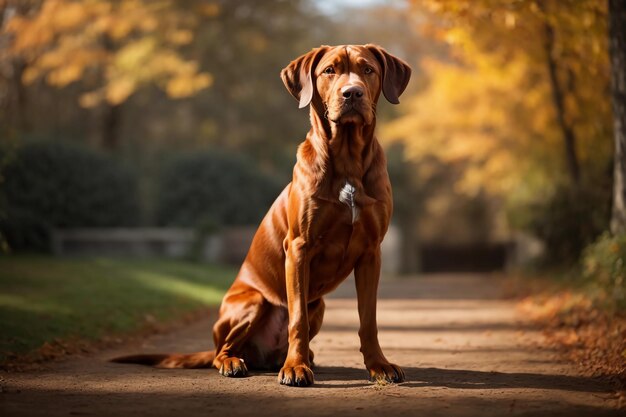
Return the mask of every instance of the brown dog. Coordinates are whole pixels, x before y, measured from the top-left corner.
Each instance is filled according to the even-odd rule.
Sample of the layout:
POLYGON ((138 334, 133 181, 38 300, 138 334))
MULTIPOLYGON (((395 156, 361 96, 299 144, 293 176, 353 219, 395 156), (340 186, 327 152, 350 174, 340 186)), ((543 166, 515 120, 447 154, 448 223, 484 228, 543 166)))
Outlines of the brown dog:
POLYGON ((237 277, 223 299, 218 320, 213 329, 215 351, 190 354, 137 355, 113 359, 117 362, 150 364, 167 368, 187 368, 215 366, 223 376, 235 377, 247 375, 248 368, 280 368, 278 379, 281 384, 306 387, 314 382, 311 366, 313 355, 308 344, 321 328, 324 310, 323 296, 333 290, 354 270, 358 300, 361 349, 371 379, 384 379, 391 382, 404 381, 402 368, 389 362, 382 353, 377 336, 376 307, 381 260, 380 244, 387 230, 392 212, 392 197, 384 153, 375 136, 376 106, 381 90, 388 101, 395 104, 408 83, 412 71, 406 63, 376 45, 321 46, 291 62, 281 73, 284 84, 302 108, 310 105, 311 129, 298 149, 293 178, 274 203, 260 225, 237 277))

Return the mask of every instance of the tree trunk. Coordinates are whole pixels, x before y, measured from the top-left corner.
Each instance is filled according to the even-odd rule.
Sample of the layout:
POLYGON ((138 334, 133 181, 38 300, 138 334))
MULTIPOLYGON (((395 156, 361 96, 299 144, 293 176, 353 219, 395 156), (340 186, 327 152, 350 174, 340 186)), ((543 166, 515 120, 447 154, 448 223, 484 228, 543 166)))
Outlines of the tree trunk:
POLYGON ((580 181, 580 167, 576 147, 576 137, 573 128, 567 121, 565 114, 564 93, 558 78, 557 71, 557 63, 554 54, 554 29, 546 19, 544 25, 545 35, 544 42, 544 46, 553 100, 556 112, 558 124, 563 136, 565 147, 565 154, 568 171, 572 182, 576 187, 580 181))
POLYGON ((26 87, 24 85, 22 81, 22 76, 26 66, 24 62, 20 59, 15 59, 13 65, 13 83, 15 94, 15 124, 21 133, 27 133, 30 129, 27 105, 28 104, 26 87))
POLYGON ((102 148, 109 151, 114 151, 118 149, 119 145, 119 130, 121 119, 121 105, 112 105, 106 104, 103 110, 101 132, 102 130, 102 148))
POLYGON ((609 0, 609 48, 611 64, 611 85, 614 120, 614 140, 615 144, 614 165, 614 178, 611 229, 612 234, 626 234, 626 0, 609 0))
MULTIPOLYGON (((118 149, 119 145, 119 134, 122 115, 121 108, 122 104, 112 105, 105 101, 101 120, 101 144, 102 148, 108 151, 114 151, 118 149)), ((101 39, 101 43, 103 47, 110 55, 115 51, 115 44, 112 38, 104 34, 101 39)), ((99 67, 99 76, 103 85, 106 85, 105 68, 99 67)))

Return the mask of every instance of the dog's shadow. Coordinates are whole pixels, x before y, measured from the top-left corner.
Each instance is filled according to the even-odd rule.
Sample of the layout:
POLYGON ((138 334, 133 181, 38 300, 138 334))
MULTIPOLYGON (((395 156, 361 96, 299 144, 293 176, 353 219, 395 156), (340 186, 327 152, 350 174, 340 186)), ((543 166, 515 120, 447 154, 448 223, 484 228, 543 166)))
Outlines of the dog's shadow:
MULTIPOLYGON (((578 392, 604 392, 608 389, 604 382, 596 378, 577 376, 557 375, 530 373, 511 373, 453 369, 404 367, 406 381, 396 386, 404 388, 442 387, 457 389, 509 389, 528 388, 562 390, 578 392)), ((318 366, 314 368, 316 381, 314 387, 321 388, 348 388, 370 386, 374 384, 367 380, 367 370, 359 368, 335 366, 318 366), (346 383, 332 383, 340 380, 346 383)))

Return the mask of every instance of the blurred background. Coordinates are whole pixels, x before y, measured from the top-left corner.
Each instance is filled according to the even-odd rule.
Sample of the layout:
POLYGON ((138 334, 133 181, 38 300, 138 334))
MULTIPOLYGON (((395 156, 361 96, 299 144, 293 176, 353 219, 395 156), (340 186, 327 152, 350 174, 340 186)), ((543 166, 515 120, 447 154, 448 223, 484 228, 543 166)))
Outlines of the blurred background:
POLYGON ((395 201, 393 226, 385 243, 385 270, 397 274, 446 271, 494 271, 527 265, 544 266, 577 264, 583 249, 609 228, 612 192, 613 148, 607 5, 597 0, 540 1, 444 0, 385 1, 241 0, 126 0, 0 0, 0 197, 0 229, 3 254, 38 253, 65 255, 123 255, 179 257, 237 264, 245 254, 254 229, 280 190, 290 181, 296 148, 308 130, 308 111, 299 109, 280 81, 279 71, 296 57, 321 44, 376 43, 410 63, 415 72, 400 106, 380 104, 378 134, 388 156, 395 201))

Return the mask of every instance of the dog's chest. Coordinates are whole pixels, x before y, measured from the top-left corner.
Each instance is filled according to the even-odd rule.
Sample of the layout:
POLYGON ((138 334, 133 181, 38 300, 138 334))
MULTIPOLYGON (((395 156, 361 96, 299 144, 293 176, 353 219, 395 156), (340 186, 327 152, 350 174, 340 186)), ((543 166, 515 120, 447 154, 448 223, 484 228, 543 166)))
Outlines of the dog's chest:
POLYGON ((339 285, 350 273, 354 268, 358 259, 363 255, 368 248, 378 245, 386 229, 386 222, 379 220, 386 216, 385 207, 383 203, 372 202, 372 198, 367 197, 367 190, 360 184, 353 183, 348 180, 344 180, 334 193, 334 198, 319 199, 306 218, 310 221, 306 239, 313 243, 310 267, 310 297, 314 299, 331 291, 339 285), (366 204, 361 203, 365 200, 366 204))
POLYGON ((318 236, 315 254, 310 262, 310 297, 316 298, 333 290, 345 279, 354 268, 357 260, 362 256, 366 248, 376 243, 377 236, 367 234, 362 223, 363 219, 368 217, 367 210, 361 212, 360 219, 353 224, 346 221, 336 223, 324 233, 318 236))

